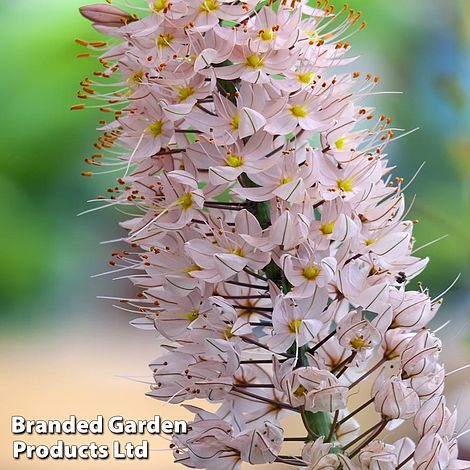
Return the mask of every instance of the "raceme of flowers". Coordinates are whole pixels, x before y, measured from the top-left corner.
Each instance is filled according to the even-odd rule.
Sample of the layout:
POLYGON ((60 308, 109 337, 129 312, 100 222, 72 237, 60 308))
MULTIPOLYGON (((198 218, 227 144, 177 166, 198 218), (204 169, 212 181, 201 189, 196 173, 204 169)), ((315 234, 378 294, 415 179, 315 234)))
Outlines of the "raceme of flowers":
POLYGON ((407 288, 429 262, 414 255, 413 221, 407 220, 402 179, 392 177, 386 149, 397 134, 389 119, 363 103, 377 85, 379 78, 345 70, 351 62, 349 37, 364 27, 358 12, 319 2, 315 8, 304 1, 162 0, 136 2, 132 5, 94 4, 80 9, 97 30, 111 37, 111 43, 76 40, 90 50, 79 56, 99 56, 100 69, 81 82, 80 103, 71 109, 98 107, 110 118, 102 120, 96 153, 85 161, 100 172, 117 174, 119 179, 97 202, 118 208, 129 217, 121 224, 130 249, 113 253, 113 272, 131 280, 140 290, 134 299, 121 298, 121 308, 137 313, 136 327, 155 330, 163 337, 165 353, 151 363, 154 379, 150 395, 168 403, 182 403, 195 417, 188 435, 174 437, 171 445, 176 461, 188 467, 221 470, 275 462, 299 469, 470 469, 470 464, 458 459, 455 410, 448 409, 443 393, 446 373, 439 361, 441 342, 427 326, 442 304, 418 284, 418 291, 407 288), (408 421, 414 427, 413 436, 391 441, 388 432, 408 421), (350 400, 360 392, 371 398, 354 408, 350 400), (373 427, 359 425, 365 415, 376 417, 373 427), (202 399, 213 404, 205 410, 196 406, 192 399, 202 399), (298 421, 296 426, 285 426, 285 416, 298 421))

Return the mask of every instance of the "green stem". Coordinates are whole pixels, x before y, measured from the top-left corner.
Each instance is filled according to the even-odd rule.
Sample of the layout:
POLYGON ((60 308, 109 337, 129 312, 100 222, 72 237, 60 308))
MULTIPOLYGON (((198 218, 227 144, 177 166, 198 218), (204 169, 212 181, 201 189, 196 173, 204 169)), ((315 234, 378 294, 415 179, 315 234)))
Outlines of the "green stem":
MULTIPOLYGON (((334 431, 332 434, 332 423, 330 414, 326 412, 317 412, 303 411, 302 414, 303 421, 309 434, 308 441, 312 441, 321 436, 325 437, 325 442, 331 442, 334 438, 334 431)), ((299 347, 298 356, 298 361, 296 367, 299 368, 308 366, 308 359, 306 354, 309 350, 308 346, 299 347)))

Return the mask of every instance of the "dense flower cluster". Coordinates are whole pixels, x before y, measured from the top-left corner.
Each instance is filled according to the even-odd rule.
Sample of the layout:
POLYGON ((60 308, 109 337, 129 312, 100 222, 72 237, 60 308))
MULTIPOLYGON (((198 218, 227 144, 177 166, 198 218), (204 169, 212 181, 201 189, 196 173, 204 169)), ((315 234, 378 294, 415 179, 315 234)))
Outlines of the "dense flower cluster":
POLYGON ((134 270, 129 279, 141 290, 136 299, 121 299, 123 307, 141 315, 134 325, 155 330, 165 339, 166 353, 151 364, 155 381, 150 395, 173 404, 201 398, 218 405, 213 413, 188 404, 186 408, 196 415, 189 434, 173 438, 175 460, 191 468, 239 469, 243 461, 256 465, 276 462, 305 469, 363 469, 444 470, 470 469, 470 464, 457 459, 456 413, 448 409, 443 395, 445 372, 439 361, 441 342, 427 326, 442 302, 423 289, 407 290, 408 283, 426 268, 427 260, 414 256, 413 222, 406 219, 402 179, 392 177, 385 150, 397 131, 386 116, 375 116, 374 110, 362 103, 379 81, 375 76, 344 72, 340 67, 351 63, 349 37, 364 27, 359 14, 344 7, 340 12, 322 1, 314 9, 305 1, 147 0, 129 12, 108 4, 89 5, 80 11, 99 31, 115 38, 113 43, 78 41, 91 52, 98 51, 103 69, 84 81, 78 98, 99 100, 101 110, 115 118, 101 122, 103 131, 89 164, 119 173, 118 186, 109 189, 109 196, 98 199, 108 206, 119 206, 130 218, 122 224, 132 250, 114 253, 113 266, 122 271, 134 270), (386 443, 387 432, 408 420, 415 426, 416 443, 408 437, 386 443), (371 399, 353 410, 349 398, 368 385, 371 399), (366 429, 359 426, 361 412, 376 416, 376 425, 366 429), (289 436, 283 417, 298 417, 297 435, 289 436))

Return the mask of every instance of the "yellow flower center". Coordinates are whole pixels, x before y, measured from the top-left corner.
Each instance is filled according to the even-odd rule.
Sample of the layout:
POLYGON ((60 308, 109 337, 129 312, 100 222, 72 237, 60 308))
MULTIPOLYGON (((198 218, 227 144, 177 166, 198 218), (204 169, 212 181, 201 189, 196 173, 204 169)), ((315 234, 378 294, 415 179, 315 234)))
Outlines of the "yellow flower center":
POLYGON ((305 34, 310 38, 314 40, 317 40, 319 37, 319 35, 317 31, 315 30, 311 31, 305 31, 305 34))
POLYGON ((369 342, 364 341, 363 337, 359 336, 350 341, 350 344, 353 349, 358 350, 363 349, 369 347, 369 342))
POLYGON ((341 180, 337 182, 337 186, 341 191, 348 192, 352 192, 353 190, 353 185, 352 181, 348 179, 349 180, 341 180))
POLYGON ((280 182, 279 184, 282 185, 287 184, 293 181, 293 179, 289 177, 285 178, 283 178, 280 182))
POLYGON ((306 108, 300 105, 293 105, 290 109, 291 112, 294 117, 299 118, 304 118, 308 116, 308 112, 306 108))
POLYGON ((258 54, 255 53, 248 57, 247 58, 245 64, 247 67, 255 69, 262 68, 264 65, 264 59, 262 55, 258 54))
POLYGON ((229 327, 224 331, 224 335, 226 339, 230 339, 234 336, 232 332, 232 328, 230 327, 229 327))
POLYGON ((215 11, 219 10, 219 2, 216 0, 207 0, 203 2, 202 2, 199 8, 200 12, 204 13, 209 14, 215 11))
POLYGON ((227 165, 233 168, 237 168, 243 165, 244 161, 242 157, 231 154, 227 157, 226 161, 227 165))
POLYGON ((368 247, 375 243, 377 241, 373 239, 367 239, 369 240, 365 240, 365 245, 368 247))
POLYGON ((330 222, 332 223, 323 224, 320 228, 320 232, 324 235, 331 235, 333 232, 335 226, 335 222, 330 222))
POLYGON ((155 138, 159 137, 162 135, 163 131, 163 127, 164 125, 163 120, 158 120, 156 121, 148 127, 148 129, 155 138))
POLYGON ((192 96, 195 92, 196 91, 194 87, 184 87, 179 89, 178 93, 180 101, 184 101, 188 98, 192 96))
POLYGON ((297 76, 298 81, 306 85, 310 84, 314 76, 314 72, 311 72, 307 73, 298 73, 297 76))
POLYGON ((189 274, 191 278, 192 277, 190 274, 190 273, 196 271, 200 271, 203 269, 197 265, 193 265, 184 269, 182 272, 185 273, 189 274))
POLYGON ((157 38, 156 43, 158 47, 163 48, 168 48, 174 39, 173 35, 169 33, 161 33, 157 38))
POLYGON ((258 34, 259 37, 264 41, 270 41, 274 39, 275 35, 272 29, 267 29, 265 30, 260 30, 258 34))
POLYGON ((200 312, 198 309, 194 309, 194 310, 190 312, 190 313, 186 315, 187 319, 191 322, 195 321, 199 316, 200 312))
POLYGON ((193 206, 193 202, 192 195, 191 193, 187 193, 182 197, 177 200, 177 201, 182 209, 184 210, 188 210, 189 209, 193 206))
POLYGON ((231 120, 230 124, 233 130, 237 130, 239 129, 240 119, 241 119, 239 114, 236 114, 232 121, 231 120))
POLYGON ((300 398, 306 395, 307 391, 307 389, 301 385, 294 391, 294 395, 298 398, 300 398))
POLYGON ((338 139, 335 143, 335 145, 338 150, 343 151, 345 147, 346 140, 347 139, 343 137, 343 138, 338 139))
POLYGON ((303 277, 309 281, 315 281, 319 275, 321 271, 320 268, 319 268, 314 265, 307 267, 303 269, 302 273, 303 277))
POLYGON ((131 76, 131 81, 138 84, 142 83, 143 79, 143 71, 144 70, 140 69, 131 76))
POLYGON ((169 8, 170 2, 167 0, 158 0, 156 1, 155 1, 152 8, 155 12, 160 13, 165 10, 169 8))
POLYGON ((242 257, 245 257, 245 254, 241 248, 237 248, 237 249, 232 251, 232 254, 242 257))
POLYGON ((288 326, 291 333, 297 333, 302 325, 302 320, 294 320, 290 322, 288 326))

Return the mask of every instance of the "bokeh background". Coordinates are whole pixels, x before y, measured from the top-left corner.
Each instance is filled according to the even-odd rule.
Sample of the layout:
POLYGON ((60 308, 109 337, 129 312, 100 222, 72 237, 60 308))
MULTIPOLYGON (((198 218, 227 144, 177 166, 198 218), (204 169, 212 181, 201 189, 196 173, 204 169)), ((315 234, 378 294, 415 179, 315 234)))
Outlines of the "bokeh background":
MULTIPOLYGON (((64 419, 73 414, 92 419, 99 414, 145 419, 159 413, 168 418, 181 417, 181 411, 144 397, 147 385, 139 382, 149 380, 146 366, 159 352, 154 335, 133 330, 128 324, 130 317, 95 297, 100 294, 112 295, 129 287, 111 282, 109 278, 90 278, 105 269, 111 247, 100 245, 100 241, 119 237, 118 214, 108 211, 77 218, 77 214, 87 208, 86 201, 103 192, 111 178, 82 178, 83 158, 91 154, 98 114, 91 111, 69 112, 80 79, 92 73, 94 61, 74 58, 81 50, 73 41, 74 37, 100 38, 76 12, 84 0, 0 0, 0 80, 0 309, 0 470, 102 466, 101 462, 12 462, 9 421, 12 414, 21 414, 32 419, 64 419)), ((382 90, 403 91, 403 95, 380 95, 368 100, 393 119, 398 127, 421 130, 393 144, 391 158, 398 167, 396 174, 410 180, 423 161, 427 163, 408 191, 409 202, 417 194, 411 217, 421 220, 416 229, 417 247, 447 234, 448 238, 421 251, 432 259, 421 279, 435 296, 448 287, 460 272, 461 278, 448 294, 436 325, 452 322, 441 334, 449 347, 445 360, 448 367, 465 365, 470 359, 470 131, 470 0, 353 0, 349 6, 362 10, 369 26, 353 39, 354 51, 362 56, 355 68, 381 75, 382 90)), ((463 408, 461 423, 470 415, 470 405, 463 398, 470 375, 466 370, 452 377, 449 389, 451 406, 460 399, 463 408)), ((151 448, 156 449, 150 462, 132 463, 143 468, 173 469, 168 452, 157 452, 167 444, 162 439, 153 439, 151 448)), ((126 468, 129 463, 108 461, 109 468, 126 468)))

